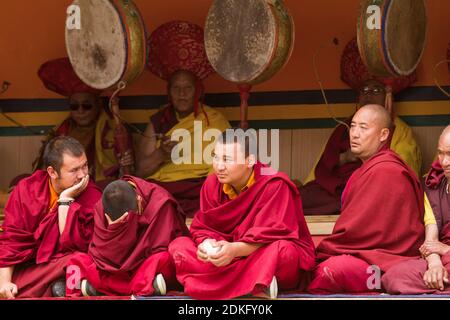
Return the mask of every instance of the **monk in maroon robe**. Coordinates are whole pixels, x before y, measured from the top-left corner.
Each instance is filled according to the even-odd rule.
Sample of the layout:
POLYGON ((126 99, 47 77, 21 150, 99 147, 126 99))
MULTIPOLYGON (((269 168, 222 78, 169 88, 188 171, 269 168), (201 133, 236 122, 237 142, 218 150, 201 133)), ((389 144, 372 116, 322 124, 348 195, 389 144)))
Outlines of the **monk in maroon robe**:
MULTIPOLYGON (((371 76, 360 57, 357 45, 356 37, 348 43, 343 52, 341 60, 341 79, 353 89, 358 95, 357 108, 369 104, 376 104, 384 106, 390 113, 395 122, 388 145, 419 174, 421 163, 421 155, 413 136, 410 128, 396 116, 394 111, 391 92, 395 94, 406 88, 416 81, 418 75, 414 72, 409 76, 393 78, 379 78, 371 76)), ((316 215, 339 214, 341 210, 341 195, 351 174, 361 166, 362 162, 351 153, 348 128, 341 124, 335 128, 327 142, 317 163, 307 178, 304 185, 299 188, 303 203, 303 208, 305 215, 316 215)), ((352 116, 346 123, 350 124, 352 116)))
POLYGON ((308 290, 314 294, 351 293, 366 293, 381 290, 381 274, 397 263, 418 256, 418 250, 423 241, 424 228, 423 223, 424 210, 423 201, 423 190, 417 176, 397 155, 386 147, 392 120, 389 114, 381 105, 367 105, 360 109, 352 119, 350 134, 351 151, 362 161, 363 165, 352 174, 342 195, 342 213, 337 221, 332 234, 324 239, 317 248, 318 264, 308 290))
POLYGON ((29 177, 21 181, 11 194, 5 209, 5 221, 3 225, 4 232, 0 234, 0 298, 24 298, 48 296, 52 295, 52 284, 65 276, 64 266, 74 251, 87 251, 93 232, 93 216, 94 206, 101 196, 101 192, 93 183, 89 181, 87 159, 84 149, 80 143, 71 137, 58 137, 49 142, 44 153, 44 163, 47 171, 39 170, 29 177))
POLYGON ((450 170, 450 127, 448 125, 440 137, 438 147, 438 160, 434 162, 425 180, 425 193, 432 211, 436 220, 436 224, 427 226, 426 233, 426 240, 420 249, 423 258, 411 260, 397 264, 393 267, 383 276, 382 281, 384 287, 389 294, 427 294, 450 293, 449 275, 450 269, 450 197, 449 192, 450 170))
POLYGON ((304 284, 307 272, 313 269, 315 262, 314 246, 302 212, 301 201, 296 187, 285 174, 276 172, 272 169, 256 161, 256 156, 250 153, 247 144, 237 140, 225 140, 225 132, 222 141, 216 144, 213 165, 215 173, 207 178, 201 192, 200 210, 194 218, 191 228, 192 239, 183 237, 174 240, 169 247, 169 251, 175 262, 178 280, 184 286, 186 294, 197 299, 228 299, 250 294, 267 298, 277 297, 278 286, 281 290, 299 289, 304 284))
POLYGON ((69 296, 90 295, 96 295, 100 292, 109 295, 128 295, 147 296, 155 294, 165 294, 168 286, 176 285, 175 268, 167 250, 169 243, 176 237, 189 234, 185 222, 183 212, 173 197, 164 189, 156 185, 134 177, 126 176, 108 185, 104 191, 102 202, 98 203, 95 209, 95 222, 93 239, 88 254, 81 253, 70 259, 68 264, 72 268, 67 270, 67 291, 69 296))

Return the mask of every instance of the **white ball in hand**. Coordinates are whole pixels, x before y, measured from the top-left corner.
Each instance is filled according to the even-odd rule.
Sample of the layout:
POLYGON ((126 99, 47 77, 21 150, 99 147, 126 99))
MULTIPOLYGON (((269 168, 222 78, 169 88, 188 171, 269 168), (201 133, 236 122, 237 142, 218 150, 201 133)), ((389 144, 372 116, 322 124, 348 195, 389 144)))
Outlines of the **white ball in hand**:
POLYGON ((208 241, 204 243, 203 247, 207 254, 208 255, 213 255, 220 251, 220 247, 213 247, 211 243, 211 242, 208 241))

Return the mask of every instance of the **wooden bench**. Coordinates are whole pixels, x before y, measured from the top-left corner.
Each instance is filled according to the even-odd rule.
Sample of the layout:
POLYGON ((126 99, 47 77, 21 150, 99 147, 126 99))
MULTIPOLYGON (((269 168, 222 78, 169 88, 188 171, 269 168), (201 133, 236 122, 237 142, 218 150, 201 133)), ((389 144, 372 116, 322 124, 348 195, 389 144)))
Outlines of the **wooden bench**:
MULTIPOLYGON (((310 232, 312 236, 322 236, 331 234, 337 219, 340 215, 319 215, 317 216, 305 216, 306 221, 310 232)), ((185 222, 189 228, 192 222, 192 218, 188 218, 185 222)))

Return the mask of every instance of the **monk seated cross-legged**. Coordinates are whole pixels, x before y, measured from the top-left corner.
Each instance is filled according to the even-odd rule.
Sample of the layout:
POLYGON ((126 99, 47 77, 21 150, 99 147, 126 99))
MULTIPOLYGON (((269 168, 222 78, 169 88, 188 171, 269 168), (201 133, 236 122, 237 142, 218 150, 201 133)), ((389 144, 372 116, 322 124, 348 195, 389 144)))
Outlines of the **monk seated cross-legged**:
POLYGON ((32 298, 54 296, 65 296, 65 265, 75 251, 86 252, 92 238, 94 206, 101 197, 101 191, 89 180, 88 169, 88 161, 83 146, 72 137, 58 137, 50 141, 46 146, 43 156, 45 170, 38 170, 31 176, 20 181, 11 194, 5 209, 5 219, 0 236, 0 298, 32 298))
MULTIPOLYGON (((416 72, 409 76, 393 78, 376 78, 370 75, 362 61, 354 38, 345 49, 341 61, 341 78, 358 93, 358 107, 370 104, 377 104, 385 107, 389 112, 393 121, 393 125, 387 144, 390 149, 398 154, 413 170, 419 177, 421 168, 422 156, 419 146, 410 127, 396 115, 392 95, 397 93, 409 86, 416 80, 416 72)), ((338 214, 341 210, 341 199, 342 193, 351 174, 363 164, 351 151, 347 126, 341 124, 336 127, 332 133, 312 170, 303 184, 299 189, 303 202, 304 215, 321 215, 338 214)), ((351 118, 345 122, 350 125, 351 118)))
POLYGON ((362 162, 362 166, 352 174, 342 195, 342 211, 330 236, 325 237, 317 248, 318 265, 308 289, 313 294, 358 293, 381 292, 381 275, 395 264, 418 256, 419 248, 423 242, 424 220, 423 190, 417 176, 398 155, 389 149, 386 144, 392 124, 390 114, 380 105, 366 105, 357 111, 351 122, 350 135, 351 150, 362 162))
POLYGON ((432 167, 425 180, 425 211, 434 214, 435 219, 434 223, 426 226, 425 233, 425 243, 421 246, 420 251, 422 258, 413 259, 408 261, 402 262, 392 267, 382 278, 382 283, 387 292, 391 294, 437 294, 441 293, 450 294, 450 284, 449 280, 450 266, 450 196, 449 192, 450 174, 450 126, 447 126, 444 130, 440 137, 438 147, 438 160, 433 163, 432 167))
POLYGON ((159 186, 131 176, 125 176, 120 180, 114 181, 108 185, 104 191, 102 199, 95 208, 95 222, 93 239, 88 252, 74 255, 68 263, 67 274, 67 292, 68 296, 123 295, 147 296, 154 295, 164 295, 168 288, 178 288, 175 276, 175 268, 167 250, 169 243, 177 237, 189 235, 181 208, 170 194, 159 186))
POLYGON ((177 238, 169 245, 169 251, 175 262, 177 278, 184 287, 186 294, 196 299, 229 299, 249 295, 267 298, 275 298, 279 289, 285 290, 305 289, 307 272, 312 270, 315 264, 314 246, 302 212, 301 203, 297 188, 286 175, 258 162, 255 154, 249 148, 252 144, 251 134, 247 140, 234 137, 234 130, 228 128, 215 145, 213 161, 214 173, 208 177, 201 191, 200 210, 194 218, 191 227, 192 239, 184 237, 177 238))

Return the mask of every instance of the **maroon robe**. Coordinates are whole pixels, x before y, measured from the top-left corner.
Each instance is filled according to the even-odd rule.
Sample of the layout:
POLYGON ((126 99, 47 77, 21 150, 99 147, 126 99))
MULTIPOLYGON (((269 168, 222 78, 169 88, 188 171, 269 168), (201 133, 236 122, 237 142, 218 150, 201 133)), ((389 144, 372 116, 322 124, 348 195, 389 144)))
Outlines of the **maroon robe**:
MULTIPOLYGON (((429 289, 425 284, 423 278, 425 273, 428 269, 428 261, 422 258, 417 258, 398 263, 387 271, 382 278, 382 284, 384 289, 390 294, 450 294, 450 284, 444 282, 444 290, 442 291, 434 289, 429 289)), ((450 223, 446 223, 441 234, 445 237, 440 239, 445 245, 450 245, 450 223)), ((444 267, 450 275, 450 251, 445 255, 441 256, 441 260, 444 267)))
POLYGON ((285 174, 261 175, 262 164, 258 163, 254 167, 255 183, 231 201, 223 191, 223 186, 214 174, 208 177, 201 191, 201 208, 194 218, 191 228, 193 241, 187 238, 176 239, 169 247, 169 251, 175 262, 177 278, 184 287, 187 294, 197 299, 228 299, 252 293, 268 286, 275 274, 280 289, 296 289, 303 279, 303 275, 314 267, 315 261, 314 247, 302 212, 301 201, 296 187, 285 174), (237 258, 228 266, 217 267, 210 263, 204 263, 196 258, 197 246, 208 238, 233 242, 243 242, 251 244, 259 244, 264 245, 247 257, 237 258))
MULTIPOLYGON (((428 262, 424 259, 420 258, 402 262, 391 268, 383 277, 383 285, 388 292, 392 294, 433 294, 442 293, 441 291, 427 288, 423 280, 423 275, 428 269, 428 262)), ((425 180, 424 188, 436 219, 439 232, 439 241, 450 246, 450 197, 446 192, 447 185, 448 181, 440 164, 439 161, 435 161, 432 165, 431 169, 425 180)), ((450 252, 440 258, 446 270, 450 273, 450 252)), ((446 283, 444 293, 450 294, 450 285, 446 283)))
POLYGON ((355 273, 363 271, 370 265, 375 265, 384 273, 394 264, 419 256, 419 246, 424 242, 424 231, 423 218, 424 214, 423 195, 423 190, 417 176, 397 154, 390 150, 385 149, 376 154, 355 171, 349 180, 342 196, 342 211, 331 235, 322 240, 317 249, 318 261, 322 263, 317 267, 315 277, 308 290, 312 293, 333 293, 331 282, 342 282, 342 292, 361 292, 361 288, 365 287, 368 275, 359 278, 364 282, 354 285, 336 278, 343 277, 348 279, 355 278, 352 269, 352 262, 355 258, 359 259, 358 268, 353 268, 355 273), (333 268, 329 266, 332 256, 334 260, 338 259, 341 263, 334 263, 333 268))
POLYGON ((30 177, 22 180, 12 192, 5 208, 5 221, 3 225, 4 232, 0 236, 0 268, 15 266, 12 280, 18 287, 18 297, 37 297, 50 295, 49 287, 52 282, 64 276, 63 266, 60 262, 73 252, 78 251, 86 252, 92 237, 94 224, 93 217, 94 205, 101 197, 101 191, 90 181, 86 189, 70 206, 64 231, 60 236, 58 221, 58 206, 49 211, 50 198, 49 177, 45 171, 38 170, 30 177))
MULTIPOLYGON (((124 176, 123 180, 129 181, 136 185, 136 191, 143 199, 142 205, 144 209, 141 215, 131 211, 123 222, 109 226, 104 211, 102 201, 95 206, 95 222, 93 239, 87 254, 80 254, 70 260, 69 264, 80 268, 80 280, 86 278, 98 291, 112 295, 151 295, 153 291, 152 282, 157 273, 162 273, 168 285, 176 282, 173 264, 167 252, 168 245, 176 237, 189 234, 181 209, 173 197, 164 189, 136 177, 124 176)), ((80 291, 68 286, 68 295, 75 296, 80 295, 80 291)), ((73 274, 68 272, 68 280, 73 274)))
MULTIPOLYGON (((201 188, 206 178, 199 178, 197 179, 189 179, 172 182, 162 182, 154 180, 148 180, 151 182, 159 185, 167 190, 178 201, 186 216, 192 218, 199 209, 200 207, 200 194, 201 188)), ((168 105, 151 117, 151 122, 156 133, 165 134, 173 128, 178 122, 173 106, 168 105)))
POLYGON ((438 160, 432 164, 432 167, 424 182, 424 188, 436 219, 437 224, 440 234, 440 238, 443 238, 447 236, 447 234, 443 233, 443 227, 450 222, 450 198, 446 191, 447 187, 448 180, 445 176, 443 169, 438 160))
MULTIPOLYGON (((348 180, 354 171, 360 167, 362 163, 359 159, 354 162, 346 163, 340 166, 340 154, 350 150, 350 144, 348 128, 343 125, 338 125, 335 129, 329 139, 321 156, 315 168, 315 180, 311 181, 299 188, 302 199, 303 208, 305 215, 316 215, 339 214, 341 207, 341 196, 348 180)), ((391 133, 389 139, 389 145, 393 135, 394 129, 391 133)), ((345 123, 350 124, 352 117, 345 123)))

